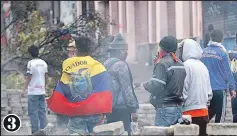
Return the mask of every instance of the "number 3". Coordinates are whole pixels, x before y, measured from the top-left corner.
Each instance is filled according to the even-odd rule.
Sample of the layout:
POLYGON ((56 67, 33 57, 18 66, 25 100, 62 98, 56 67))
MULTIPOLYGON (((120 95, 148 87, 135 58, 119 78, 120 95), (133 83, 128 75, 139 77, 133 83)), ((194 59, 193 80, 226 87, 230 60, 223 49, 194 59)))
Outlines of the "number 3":
POLYGON ((8 117, 8 122, 11 122, 11 125, 8 125, 8 129, 15 129, 16 127, 16 123, 15 125, 16 119, 12 117, 10 117, 9 119, 8 117))

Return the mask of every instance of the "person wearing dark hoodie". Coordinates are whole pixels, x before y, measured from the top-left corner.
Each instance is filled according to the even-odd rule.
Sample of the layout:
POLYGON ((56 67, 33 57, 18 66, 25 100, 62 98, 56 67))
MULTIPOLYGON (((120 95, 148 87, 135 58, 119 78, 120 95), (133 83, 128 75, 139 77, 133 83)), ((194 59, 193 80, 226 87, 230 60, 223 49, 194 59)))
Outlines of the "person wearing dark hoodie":
POLYGON ((201 46, 195 41, 191 39, 186 39, 181 42, 181 47, 183 48, 182 53, 182 58, 186 72, 186 78, 185 78, 183 94, 185 101, 183 108, 183 115, 191 115, 192 119, 192 123, 195 124, 199 125, 199 135, 202 136, 206 136, 206 128, 208 121, 209 123, 208 114, 208 106, 212 98, 212 91, 211 87, 209 74, 208 70, 204 64, 199 60, 202 56, 203 51, 202 50, 201 46))
POLYGON ((208 47, 208 44, 210 40, 210 35, 213 30, 214 30, 214 26, 211 24, 208 25, 208 30, 206 34, 205 35, 204 44, 204 48, 208 47))
MULTIPOLYGON (((235 68, 232 68, 232 72, 234 76, 236 82, 236 86, 235 90, 237 90, 237 73, 236 66, 237 68, 236 62, 237 64, 236 60, 237 61, 237 31, 236 33, 236 44, 233 49, 228 52, 229 54, 229 55, 231 62, 235 59, 235 61, 232 63, 236 63, 234 65, 235 68)), ((232 109, 233 119, 233 123, 237 123, 237 98, 233 98, 235 99, 232 99, 232 109)))
POLYGON ((155 59, 155 64, 153 73, 153 77, 147 82, 143 83, 143 87, 149 92, 151 93, 150 101, 152 105, 156 108, 156 113, 155 124, 156 126, 160 126, 167 127, 176 124, 181 117, 182 115, 182 106, 184 101, 183 97, 183 93, 184 81, 186 74, 184 66, 181 60, 178 59, 175 54, 178 45, 177 40, 175 37, 171 36, 166 36, 161 40, 159 44, 160 48, 159 56, 155 59))
POLYGON ((235 85, 235 81, 232 73, 231 72, 229 62, 228 53, 225 48, 222 44, 223 40, 223 35, 222 31, 216 29, 212 31, 211 36, 210 34, 211 39, 209 43, 207 48, 204 49, 201 60, 205 65, 207 68, 209 72, 212 90, 213 92, 213 97, 210 103, 210 105, 208 109, 209 113, 209 117, 210 121, 215 115, 215 123, 225 122, 226 108, 227 100, 226 95, 226 91, 228 87, 231 92, 232 98, 236 98, 235 85))
POLYGON ((135 94, 133 86, 133 81, 132 74, 128 65, 125 60, 126 60, 127 56, 128 45, 125 41, 123 37, 120 33, 118 33, 110 45, 110 51, 109 49, 110 56, 104 63, 104 65, 108 71, 112 80, 112 85, 113 102, 113 106, 112 113, 107 115, 107 123, 110 123, 118 121, 123 121, 125 131, 127 131, 129 136, 130 134, 131 136, 131 124, 132 120, 136 120, 137 119, 136 115, 136 111, 139 107, 139 103, 135 94))

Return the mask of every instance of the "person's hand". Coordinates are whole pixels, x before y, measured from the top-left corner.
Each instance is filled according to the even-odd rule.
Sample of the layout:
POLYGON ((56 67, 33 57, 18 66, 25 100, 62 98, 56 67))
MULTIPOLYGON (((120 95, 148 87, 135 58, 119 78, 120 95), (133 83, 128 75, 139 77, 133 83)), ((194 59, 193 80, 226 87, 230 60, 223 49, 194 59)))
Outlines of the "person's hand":
POLYGON ((237 91, 233 90, 231 92, 231 98, 236 98, 236 92, 237 91))
POLYGON ((137 122, 138 118, 138 115, 136 113, 132 113, 131 116, 132 116, 132 120, 133 122, 137 122))

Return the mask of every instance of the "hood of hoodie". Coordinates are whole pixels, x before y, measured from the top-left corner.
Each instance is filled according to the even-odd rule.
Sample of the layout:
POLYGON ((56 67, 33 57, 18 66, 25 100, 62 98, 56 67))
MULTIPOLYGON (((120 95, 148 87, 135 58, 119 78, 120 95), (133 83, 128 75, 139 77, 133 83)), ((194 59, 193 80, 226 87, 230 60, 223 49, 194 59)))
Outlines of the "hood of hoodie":
POLYGON ((200 59, 202 56, 203 51, 199 43, 191 39, 186 39, 182 42, 184 42, 183 47, 183 52, 182 57, 183 61, 185 61, 192 58, 193 59, 200 59))

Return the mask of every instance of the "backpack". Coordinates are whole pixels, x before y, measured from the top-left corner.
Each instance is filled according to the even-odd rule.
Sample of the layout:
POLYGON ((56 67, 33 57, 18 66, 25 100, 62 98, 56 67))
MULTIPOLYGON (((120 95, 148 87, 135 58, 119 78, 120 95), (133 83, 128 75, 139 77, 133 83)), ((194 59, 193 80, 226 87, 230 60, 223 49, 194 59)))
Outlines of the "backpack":
POLYGON ((232 73, 236 73, 237 71, 237 61, 234 57, 234 59, 232 59, 230 66, 232 73))
MULTIPOLYGON (((119 59, 115 58, 113 58, 110 62, 106 64, 105 62, 104 65, 108 72, 111 80, 113 81, 113 79, 115 79, 120 84, 119 80, 116 73, 113 71, 108 70, 117 62, 120 61, 119 59)), ((118 96, 117 92, 114 92, 114 87, 112 91, 113 99, 113 107, 116 105, 118 96)), ((113 82, 112 83, 112 88, 113 86, 113 82)))
POLYGON ((93 89, 92 86, 92 84, 89 72, 87 68, 82 68, 84 69, 80 69, 78 72, 68 73, 69 77, 70 75, 71 81, 69 83, 70 90, 72 95, 72 99, 74 100, 79 98, 80 100, 84 100, 88 98, 90 95, 93 89))
MULTIPOLYGON (((111 62, 110 60, 110 62, 106 64, 104 62, 104 65, 107 70, 108 71, 111 78, 111 79, 115 79, 120 85, 121 87, 121 85, 118 78, 116 73, 112 71, 108 70, 117 62, 122 60, 115 58, 113 58, 111 62)), ((118 92, 112 92, 113 96, 113 108, 116 104, 118 96, 118 92)), ((138 100, 134 91, 133 84, 132 84, 131 84, 133 96, 134 96, 137 102, 138 102, 138 100)), ((131 69, 130 71, 129 66, 128 68, 129 75, 131 82, 132 83, 133 83, 133 77, 132 79, 131 69)), ((136 108, 139 108, 139 106, 138 104, 136 108)), ((122 62, 125 62, 128 67, 128 64, 124 61, 122 62)), ((122 93, 123 96, 125 97, 124 95, 126 94, 122 93)))

